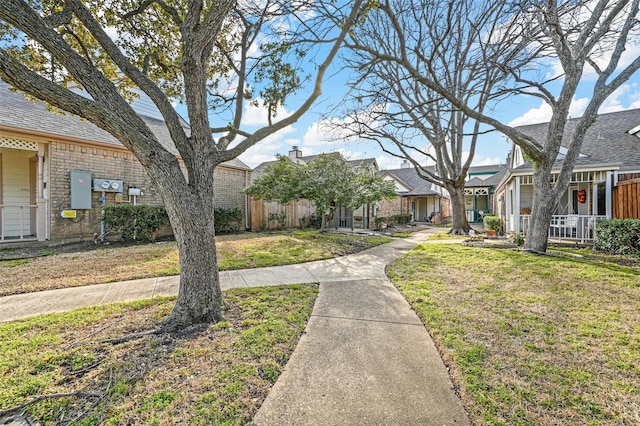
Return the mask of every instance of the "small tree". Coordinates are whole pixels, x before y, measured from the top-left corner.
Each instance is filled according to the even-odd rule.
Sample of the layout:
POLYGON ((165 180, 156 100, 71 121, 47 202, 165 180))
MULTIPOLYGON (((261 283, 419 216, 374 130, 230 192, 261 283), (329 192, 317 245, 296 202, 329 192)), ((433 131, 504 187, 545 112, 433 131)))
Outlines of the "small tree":
POLYGON ((377 174, 375 169, 364 164, 357 166, 352 165, 338 153, 321 154, 315 159, 306 164, 297 164, 293 163, 285 157, 280 157, 277 162, 267 167, 264 174, 245 190, 251 196, 268 201, 277 201, 284 204, 300 199, 306 199, 311 201, 316 209, 318 215, 322 216, 321 232, 325 231, 327 224, 327 213, 332 206, 343 205, 349 208, 354 208, 386 198, 391 198, 396 196, 394 184, 384 180, 377 174))

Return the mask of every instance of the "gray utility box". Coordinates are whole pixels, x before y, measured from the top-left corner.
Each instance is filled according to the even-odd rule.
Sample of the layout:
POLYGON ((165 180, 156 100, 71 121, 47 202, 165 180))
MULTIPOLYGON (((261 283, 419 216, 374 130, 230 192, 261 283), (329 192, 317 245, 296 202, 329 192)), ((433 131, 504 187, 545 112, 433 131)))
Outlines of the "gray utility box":
POLYGON ((76 210, 92 209, 92 201, 91 196, 92 192, 91 177, 91 173, 82 171, 70 171, 70 208, 76 210))
POLYGON ((103 192, 111 192, 122 193, 124 185, 123 186, 123 181, 119 180, 109 179, 93 179, 93 190, 103 192))

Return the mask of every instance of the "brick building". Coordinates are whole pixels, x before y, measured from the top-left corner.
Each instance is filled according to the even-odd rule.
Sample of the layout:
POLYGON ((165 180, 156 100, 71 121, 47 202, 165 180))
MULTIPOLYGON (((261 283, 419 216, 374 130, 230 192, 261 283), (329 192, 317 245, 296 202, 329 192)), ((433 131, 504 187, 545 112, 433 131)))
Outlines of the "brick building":
MULTIPOLYGON (((134 202, 141 204, 156 205, 163 204, 159 194, 141 164, 123 145, 109 134, 91 123, 75 116, 56 114, 48 110, 42 102, 33 102, 26 99, 22 93, 10 91, 8 85, 0 81, 0 243, 31 240, 63 242, 93 238, 94 233, 100 232, 101 198, 104 193, 106 205, 134 202), (106 182, 110 183, 104 192, 95 185, 106 182)), ((250 181, 251 169, 238 159, 220 165, 216 170, 216 206, 228 208, 238 207, 247 212, 247 197, 241 191, 250 181)), ((167 129, 151 102, 142 98, 133 105, 162 144, 174 154, 178 154, 172 143, 167 129)))

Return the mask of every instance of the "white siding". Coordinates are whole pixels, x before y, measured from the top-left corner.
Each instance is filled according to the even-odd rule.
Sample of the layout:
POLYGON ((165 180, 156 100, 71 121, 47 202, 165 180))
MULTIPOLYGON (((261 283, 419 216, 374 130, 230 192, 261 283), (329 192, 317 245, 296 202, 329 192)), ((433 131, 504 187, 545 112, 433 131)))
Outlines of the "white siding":
POLYGON ((30 203, 30 181, 29 177, 30 167, 30 158, 34 156, 34 152, 6 149, 2 149, 2 177, 1 181, 2 187, 2 204, 5 205, 3 218, 4 222, 5 237, 15 237, 20 236, 20 221, 21 211, 19 207, 10 207, 6 205, 14 206, 19 205, 25 206, 23 210, 22 223, 22 231, 24 235, 29 235, 31 226, 30 221, 30 209, 27 207, 30 203))

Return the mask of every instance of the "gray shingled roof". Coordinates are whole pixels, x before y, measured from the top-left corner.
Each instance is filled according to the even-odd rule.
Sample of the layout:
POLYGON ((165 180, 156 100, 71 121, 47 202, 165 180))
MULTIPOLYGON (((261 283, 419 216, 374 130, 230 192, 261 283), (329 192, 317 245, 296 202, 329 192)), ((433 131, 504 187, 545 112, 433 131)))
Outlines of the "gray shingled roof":
POLYGON ((500 164, 502 165, 484 166, 480 167, 485 167, 489 170, 493 171, 500 170, 499 172, 491 175, 484 175, 484 177, 475 176, 467 182, 466 181, 465 187, 494 187, 498 185, 504 176, 507 172, 506 165, 500 164))
MULTIPOLYGON (((11 91, 8 84, 0 80, 0 129, 4 126, 38 132, 45 134, 80 139, 89 143, 94 142, 111 145, 122 148, 123 144, 107 132, 99 128, 92 123, 71 114, 57 114, 49 111, 41 101, 33 102, 27 100, 22 92, 11 91)), ((156 136, 159 142, 171 153, 179 155, 170 137, 168 129, 162 120, 141 116, 149 128, 156 136)), ((238 158, 223 164, 233 167, 245 169, 251 169, 238 158)))
MULTIPOLYGON (((586 133, 581 152, 584 156, 579 158, 576 165, 581 166, 608 164, 619 164, 621 170, 635 170, 640 169, 640 138, 627 132, 640 124, 640 109, 628 110, 598 115, 595 122, 586 133)), ((521 131, 543 142, 547 140, 548 122, 516 127, 521 131)), ((575 120, 571 120, 566 127, 562 145, 566 147, 575 128, 575 120)), ((519 167, 515 170, 528 170, 532 168, 530 163, 519 167)), ((556 163, 561 164, 561 160, 556 163)))
POLYGON ((468 171, 468 175, 480 174, 483 175, 488 175, 492 173, 496 173, 501 171, 505 169, 506 164, 498 164, 496 165, 473 166, 471 166, 468 171))
MULTIPOLYGON (((391 175, 399 181, 411 191, 415 190, 422 186, 427 185, 431 186, 423 179, 418 175, 418 173, 414 167, 407 167, 405 168, 385 170, 381 173, 391 175)), ((427 167, 431 171, 436 170, 432 167, 427 167)))
MULTIPOLYGON (((420 177, 414 167, 405 168, 386 170, 382 171, 382 174, 388 174, 393 176, 405 186, 409 188, 407 195, 428 195, 437 194, 434 190, 428 189, 428 194, 421 188, 426 185, 430 188, 430 184, 425 184, 426 181, 420 177), (423 194, 415 193, 416 191, 425 193, 423 194)), ((476 176, 464 185, 468 187, 479 187, 494 186, 498 184, 506 172, 506 164, 497 164, 499 165, 477 166, 473 166, 469 168, 469 174, 476 173, 499 172, 493 175, 486 175, 485 179, 476 176)), ((426 168, 430 171, 435 172, 433 165, 426 168)))
POLYGON ((431 185, 432 184, 428 183, 415 188, 408 192, 402 195, 409 196, 430 196, 432 195, 441 196, 443 195, 431 189, 431 185))

